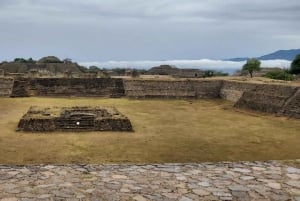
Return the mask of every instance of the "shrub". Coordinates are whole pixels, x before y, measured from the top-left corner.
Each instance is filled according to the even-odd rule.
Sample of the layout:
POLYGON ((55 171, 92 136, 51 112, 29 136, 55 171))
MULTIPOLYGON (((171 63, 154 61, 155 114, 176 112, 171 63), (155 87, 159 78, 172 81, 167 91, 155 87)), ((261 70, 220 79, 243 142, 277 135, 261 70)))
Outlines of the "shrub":
POLYGON ((209 77, 226 76, 228 76, 228 73, 226 73, 219 71, 209 70, 205 70, 203 74, 203 76, 204 78, 209 77))
POLYGON ((262 77, 272 78, 270 79, 285 80, 289 80, 287 81, 293 80, 293 76, 289 73, 285 71, 270 71, 272 72, 268 72, 262 77))
POLYGON ((203 77, 207 78, 205 77, 213 77, 215 72, 212 70, 205 70, 203 76, 203 77))

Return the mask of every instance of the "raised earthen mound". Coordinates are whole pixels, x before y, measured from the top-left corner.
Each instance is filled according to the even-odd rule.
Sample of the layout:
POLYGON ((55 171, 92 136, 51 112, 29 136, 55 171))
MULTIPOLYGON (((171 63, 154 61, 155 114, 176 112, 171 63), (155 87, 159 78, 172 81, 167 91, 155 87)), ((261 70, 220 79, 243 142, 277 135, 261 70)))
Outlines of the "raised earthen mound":
POLYGON ((21 119, 18 124, 17 131, 43 132, 56 131, 133 131, 133 129, 130 121, 127 117, 123 115, 114 108, 110 107, 60 107, 44 108, 33 106, 28 111, 21 119))
POLYGON ((62 61, 58 58, 54 56, 46 56, 48 57, 44 57, 39 60, 38 59, 38 63, 62 63, 62 61))

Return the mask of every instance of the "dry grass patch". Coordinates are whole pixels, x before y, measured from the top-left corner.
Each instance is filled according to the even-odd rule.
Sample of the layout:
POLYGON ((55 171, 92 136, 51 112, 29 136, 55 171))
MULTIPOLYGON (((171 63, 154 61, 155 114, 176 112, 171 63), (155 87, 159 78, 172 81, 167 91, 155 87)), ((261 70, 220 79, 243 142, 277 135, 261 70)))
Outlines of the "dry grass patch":
POLYGON ((207 161, 291 159, 300 158, 300 127, 299 120, 295 120, 256 113, 235 110, 230 102, 222 100, 138 100, 118 99, 82 98, 34 98, 13 99, 5 98, 0 99, 0 164, 74 163, 143 163, 182 162, 200 162, 207 161), (31 105, 44 106, 113 106, 131 119, 135 133, 102 132, 78 133, 64 133, 60 132, 43 134, 21 133, 15 131, 18 121, 31 105))

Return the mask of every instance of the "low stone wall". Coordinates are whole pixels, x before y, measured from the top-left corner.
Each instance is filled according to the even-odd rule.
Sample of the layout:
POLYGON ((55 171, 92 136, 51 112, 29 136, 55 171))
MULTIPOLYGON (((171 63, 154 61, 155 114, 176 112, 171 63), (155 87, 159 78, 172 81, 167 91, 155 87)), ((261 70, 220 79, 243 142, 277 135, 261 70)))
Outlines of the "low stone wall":
POLYGON ((285 115, 299 119, 300 97, 299 87, 284 85, 278 85, 251 83, 234 81, 221 80, 193 79, 189 80, 185 79, 172 80, 132 79, 100 78, 39 78, 37 79, 19 79, 14 81, 11 79, 0 79, 0 96, 22 97, 33 96, 79 96, 86 97, 90 96, 101 97, 119 97, 126 96, 130 98, 193 98, 197 99, 208 98, 222 98, 234 102, 236 107, 241 108, 246 108, 276 114, 285 115))
POLYGON ((124 92, 123 79, 99 78, 95 78, 91 79, 85 78, 45 78, 43 79, 30 79, 16 80, 14 86, 13 90, 12 97, 40 96, 81 96, 110 97, 120 97, 125 95, 124 92))
POLYGON ((9 78, 0 78, 0 97, 10 97, 11 93, 12 93, 12 91, 14 80, 9 78))
POLYGON ((239 100, 235 103, 235 107, 241 108, 245 108, 265 112, 277 114, 281 114, 287 100, 294 95, 298 88, 296 87, 279 85, 257 84, 254 88, 245 91, 239 100))
POLYGON ((222 87, 220 91, 220 97, 227 100, 234 102, 237 102, 241 97, 245 91, 248 91, 254 89, 258 85, 256 84, 251 83, 247 83, 232 81, 223 81, 223 83, 222 87))
POLYGON ((219 98, 219 92, 222 85, 222 81, 212 80, 214 81, 200 80, 175 80, 177 81, 171 80, 124 80, 125 92, 126 96, 132 98, 219 98))

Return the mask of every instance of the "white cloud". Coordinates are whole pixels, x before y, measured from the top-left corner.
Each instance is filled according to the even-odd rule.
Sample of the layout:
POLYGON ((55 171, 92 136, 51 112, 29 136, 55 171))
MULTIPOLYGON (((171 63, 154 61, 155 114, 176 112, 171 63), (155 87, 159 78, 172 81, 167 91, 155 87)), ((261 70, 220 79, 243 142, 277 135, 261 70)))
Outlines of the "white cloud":
MULTIPOLYGON (((124 68, 141 68, 148 69, 152 67, 157 66, 164 64, 172 65, 176 66, 180 68, 190 68, 207 69, 220 70, 237 69, 241 69, 245 62, 245 61, 238 62, 218 60, 203 59, 199 60, 178 60, 156 61, 118 61, 96 62, 81 62, 78 64, 88 67, 94 65, 103 68, 117 68, 115 67, 124 68)), ((260 62, 262 67, 273 67, 288 68, 290 65, 290 61, 284 60, 264 60, 260 62)))

